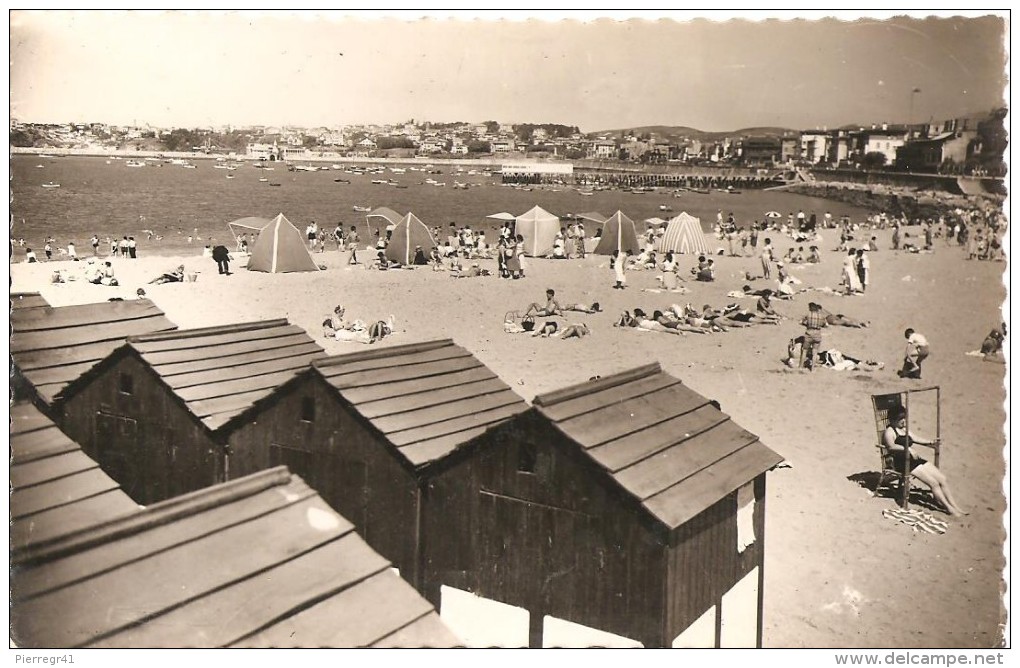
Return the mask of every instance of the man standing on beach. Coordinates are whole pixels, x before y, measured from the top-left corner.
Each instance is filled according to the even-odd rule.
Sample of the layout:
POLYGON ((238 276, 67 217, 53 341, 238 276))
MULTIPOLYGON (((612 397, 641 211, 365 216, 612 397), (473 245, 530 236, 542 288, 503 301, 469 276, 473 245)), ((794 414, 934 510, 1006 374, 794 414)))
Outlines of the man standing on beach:
POLYGON ((625 272, 626 262, 629 255, 629 250, 614 250, 612 263, 614 269, 616 282, 613 289, 626 289, 626 277, 625 272))
POLYGON ((94 234, 91 239, 91 244, 93 248, 94 256, 98 256, 98 249, 100 241, 97 235, 94 234))
POLYGON ((822 312, 822 307, 816 303, 813 302, 809 303, 809 311, 802 321, 802 323, 805 327, 804 340, 804 350, 805 366, 810 369, 813 368, 814 362, 813 358, 816 350, 820 348, 822 341, 822 334, 821 329, 827 326, 827 321, 822 312))

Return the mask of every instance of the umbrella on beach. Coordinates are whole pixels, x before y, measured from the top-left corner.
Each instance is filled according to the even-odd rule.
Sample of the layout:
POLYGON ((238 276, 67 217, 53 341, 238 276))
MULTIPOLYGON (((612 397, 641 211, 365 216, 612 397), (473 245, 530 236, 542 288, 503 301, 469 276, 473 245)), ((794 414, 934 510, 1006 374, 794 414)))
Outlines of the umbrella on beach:
POLYGON ((517 218, 514 215, 507 212, 501 212, 486 216, 487 218, 499 220, 504 221, 513 221, 517 218))
POLYGON ((770 218, 781 218, 782 214, 776 211, 769 211, 764 214, 764 216, 770 218))

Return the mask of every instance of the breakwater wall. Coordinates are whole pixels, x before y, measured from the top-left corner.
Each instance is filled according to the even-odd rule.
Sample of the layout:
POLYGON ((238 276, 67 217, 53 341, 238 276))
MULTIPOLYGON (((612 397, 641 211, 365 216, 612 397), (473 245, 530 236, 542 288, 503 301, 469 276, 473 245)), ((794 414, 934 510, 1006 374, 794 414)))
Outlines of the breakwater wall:
POLYGON ((1004 179, 993 177, 980 177, 934 174, 924 174, 882 171, 868 171, 841 169, 812 169, 811 174, 816 181, 852 183, 867 185, 882 185, 915 190, 940 191, 956 194, 973 194, 978 191, 990 194, 1005 195, 1004 179))

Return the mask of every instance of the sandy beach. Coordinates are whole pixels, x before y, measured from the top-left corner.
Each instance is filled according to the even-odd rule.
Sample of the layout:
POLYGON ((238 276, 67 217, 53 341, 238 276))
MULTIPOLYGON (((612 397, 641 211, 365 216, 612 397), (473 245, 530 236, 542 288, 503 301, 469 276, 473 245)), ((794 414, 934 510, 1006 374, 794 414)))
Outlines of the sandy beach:
MULTIPOLYGON (((786 458, 791 467, 777 469, 768 476, 764 646, 769 647, 993 647, 1001 643, 1004 497, 1004 365, 968 355, 1002 319, 1004 263, 966 260, 964 248, 937 239, 933 255, 893 252, 887 231, 876 231, 881 250, 871 254, 872 278, 867 294, 849 297, 812 290, 775 307, 788 318, 779 324, 682 337, 612 327, 623 310, 639 307, 650 313, 674 303, 721 306, 738 300, 753 309, 753 299, 726 296, 746 283, 744 272, 761 273, 756 257, 716 257, 718 279, 713 283, 686 282, 687 294, 656 291, 655 271, 629 272, 627 290, 613 290, 607 256, 565 261, 527 259, 526 279, 510 281, 492 277, 456 279, 427 267, 381 272, 346 265, 348 254, 330 251, 312 256, 325 272, 269 275, 237 268, 231 276, 218 275, 213 260, 197 256, 113 260, 120 287, 95 286, 82 281, 83 261, 11 265, 11 291, 38 291, 54 306, 133 298, 139 286, 179 327, 188 328, 284 317, 307 330, 331 354, 361 351, 364 345, 323 339, 321 323, 338 303, 346 307, 348 317, 372 321, 395 316, 398 332, 375 345, 383 346, 450 337, 479 357, 529 402, 537 394, 656 361, 695 390, 719 401, 724 411, 786 458), (944 535, 917 533, 881 513, 896 506, 894 499, 874 496, 854 480, 877 469, 876 437, 870 397, 875 392, 940 385, 943 447, 942 468, 970 515, 958 520, 936 512, 950 526, 944 535), (823 347, 886 364, 881 371, 792 370, 781 364, 788 340, 801 334, 808 301, 872 324, 868 329, 828 328, 823 347), (587 322, 593 334, 578 341, 540 338, 503 332, 504 314, 543 300, 545 288, 554 288, 561 303, 599 301, 602 313, 570 313, 558 323, 587 322), (920 382, 897 378, 907 326, 927 335, 933 349, 920 382), (197 281, 149 286, 148 280, 183 263, 197 281), (50 274, 61 268, 80 279, 51 285, 50 274)), ((804 287, 838 288, 842 254, 834 252, 837 231, 825 230, 822 264, 788 266, 804 287)), ((777 255, 794 243, 774 233, 777 255)), ((684 273, 693 265, 689 255, 681 258, 684 273)), ((480 264, 495 273, 494 259, 480 264)), ((776 287, 759 279, 754 288, 776 287)))

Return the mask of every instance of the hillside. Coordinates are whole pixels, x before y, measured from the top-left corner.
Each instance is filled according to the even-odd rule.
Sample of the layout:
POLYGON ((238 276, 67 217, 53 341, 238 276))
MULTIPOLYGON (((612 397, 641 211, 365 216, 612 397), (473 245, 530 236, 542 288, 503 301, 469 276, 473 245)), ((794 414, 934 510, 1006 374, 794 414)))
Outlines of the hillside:
POLYGON ((647 126, 601 131, 593 134, 621 136, 628 134, 641 135, 647 133, 666 138, 681 137, 701 141, 716 141, 728 137, 753 136, 782 136, 796 131, 788 128, 774 127, 758 127, 746 128, 730 131, 720 131, 714 132, 704 131, 686 126, 647 126))

